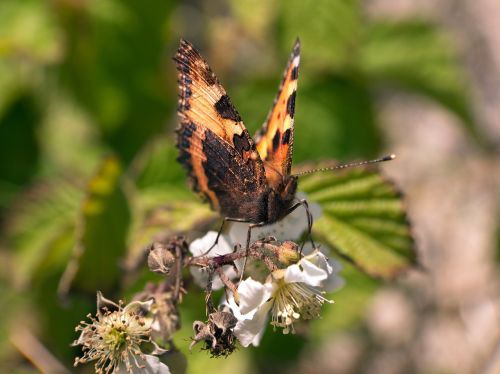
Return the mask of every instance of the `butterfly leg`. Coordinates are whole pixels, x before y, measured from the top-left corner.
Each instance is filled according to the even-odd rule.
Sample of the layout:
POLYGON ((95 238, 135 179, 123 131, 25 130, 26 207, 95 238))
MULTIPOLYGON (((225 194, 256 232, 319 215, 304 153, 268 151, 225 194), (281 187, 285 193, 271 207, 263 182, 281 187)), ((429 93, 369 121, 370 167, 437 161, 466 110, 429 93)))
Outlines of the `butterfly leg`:
POLYGON ((208 250, 201 254, 201 256, 204 256, 211 252, 211 251, 218 243, 219 238, 222 233, 224 226, 227 221, 234 222, 248 223, 249 222, 243 219, 227 217, 223 217, 222 223, 218 231, 216 238, 214 242, 208 250))
MULTIPOLYGON (((307 200, 303 199, 301 199, 296 203, 288 209, 286 215, 290 214, 294 211, 300 206, 304 206, 306 212, 308 224, 308 232, 307 234, 311 243, 312 247, 315 248, 315 244, 312 237, 312 232, 313 218, 311 213, 309 207, 307 200)), ((302 253, 304 242, 303 242, 301 246, 300 252, 302 253)))
POLYGON ((201 254, 201 256, 204 256, 211 252, 211 251, 217 244, 225 224, 226 220, 226 218, 223 218, 222 222, 217 234, 216 238, 214 242, 209 249, 201 254))
MULTIPOLYGON (((246 242, 245 251, 246 249, 246 254, 243 265, 240 278, 240 282, 242 281, 246 267, 246 264, 249 252, 251 237, 251 230, 256 227, 260 227, 266 225, 266 222, 262 222, 258 223, 250 223, 248 226, 246 242)), ((209 249, 201 255, 203 256, 209 253, 215 246, 218 242, 220 236, 222 232, 224 226, 227 221, 234 222, 244 223, 248 223, 248 221, 244 219, 238 218, 224 217, 220 228, 215 241, 209 249)))
POLYGON ((253 228, 260 227, 266 225, 266 222, 262 222, 258 223, 250 223, 248 226, 246 244, 246 254, 244 258, 244 262, 243 265, 239 282, 240 282, 240 284, 243 279, 244 274, 249 253, 250 244, 251 238, 251 232, 253 228))

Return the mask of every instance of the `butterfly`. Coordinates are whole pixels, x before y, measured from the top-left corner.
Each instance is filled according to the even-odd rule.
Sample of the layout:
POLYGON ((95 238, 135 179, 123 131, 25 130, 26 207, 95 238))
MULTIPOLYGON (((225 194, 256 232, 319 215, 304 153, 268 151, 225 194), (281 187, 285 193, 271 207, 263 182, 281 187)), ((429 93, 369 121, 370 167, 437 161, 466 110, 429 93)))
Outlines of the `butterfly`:
MULTIPOLYGON (((296 40, 273 105, 261 130, 252 138, 222 85, 208 64, 192 44, 182 39, 174 59, 178 73, 179 94, 178 113, 180 117, 180 124, 177 129, 177 145, 179 152, 178 160, 186 169, 193 189, 204 196, 214 210, 218 211, 226 220, 250 223, 248 241, 251 228, 276 222, 301 205, 308 206, 305 200, 298 201, 295 197, 297 186, 297 176, 291 174, 293 148, 295 107, 300 53, 300 41, 296 40)), ((312 216, 308 213, 309 226, 312 226, 312 216)))

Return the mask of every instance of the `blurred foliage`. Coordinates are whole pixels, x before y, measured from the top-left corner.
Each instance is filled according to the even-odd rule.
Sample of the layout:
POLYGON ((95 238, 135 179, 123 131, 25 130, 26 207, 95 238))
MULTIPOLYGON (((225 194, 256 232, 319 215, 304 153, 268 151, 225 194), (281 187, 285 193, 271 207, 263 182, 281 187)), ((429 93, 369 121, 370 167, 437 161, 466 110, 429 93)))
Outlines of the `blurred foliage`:
MULTIPOLYGON (((395 22, 367 20, 359 0, 332 0, 274 2, 242 0, 199 1, 69 0, 5 0, 0 3, 0 195, 2 267, 1 302, 10 306, 0 319, 1 371, 13 372, 25 364, 5 342, 22 320, 64 365, 70 368, 73 351, 69 348, 75 324, 94 308, 95 290, 108 290, 105 296, 116 299, 123 295, 120 263, 133 258, 158 234, 210 227, 216 218, 187 187, 184 172, 176 162, 172 131, 176 124, 176 75, 170 59, 181 36, 194 41, 224 83, 250 130, 255 131, 266 116, 294 38, 302 38, 302 60, 296 116, 295 163, 307 160, 364 158, 379 155, 385 143, 378 124, 376 97, 381 88, 404 89, 429 97, 455 113, 474 135, 476 131, 467 105, 466 86, 450 40, 435 25, 416 19, 395 22), (66 292, 66 305, 56 298, 58 289, 66 292)), ((314 226, 321 238, 356 267, 346 264, 344 290, 333 296, 338 303, 327 307, 324 319, 311 326, 307 339, 267 333, 260 349, 240 350, 227 360, 210 360, 203 352, 188 356, 188 373, 217 368, 219 372, 269 372, 286 362, 291 366, 307 344, 316 344, 334 331, 358 328, 364 306, 379 283, 358 270, 389 279, 415 261, 414 252, 400 198, 392 185, 371 170, 354 170, 336 174, 317 174, 301 180, 300 187, 323 206, 324 217, 314 226)), ((182 306, 184 325, 177 337, 178 346, 185 352, 193 318, 203 318, 202 298, 191 295, 182 306)))

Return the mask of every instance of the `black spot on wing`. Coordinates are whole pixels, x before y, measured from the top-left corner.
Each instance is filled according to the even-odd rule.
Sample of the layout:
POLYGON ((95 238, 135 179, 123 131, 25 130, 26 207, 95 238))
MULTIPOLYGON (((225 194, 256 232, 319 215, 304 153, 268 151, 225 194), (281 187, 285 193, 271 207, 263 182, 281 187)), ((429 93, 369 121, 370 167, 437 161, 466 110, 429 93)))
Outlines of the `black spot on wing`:
POLYGON ((297 80, 298 78, 298 66, 296 66, 292 69, 291 74, 291 79, 293 80, 297 80))
POLYGON ((252 147, 252 146, 249 141, 249 135, 244 132, 240 135, 236 134, 233 137, 233 141, 235 149, 237 150, 240 155, 242 155, 244 151, 249 151, 252 147))
POLYGON ((291 118, 294 118, 295 103, 296 95, 296 91, 294 91, 288 98, 287 100, 286 109, 291 118))
POLYGON ((236 122, 240 122, 241 118, 231 102, 229 97, 227 95, 223 95, 215 105, 215 108, 221 117, 225 119, 229 119, 234 121, 236 122))
POLYGON ((277 130, 273 138, 272 143, 273 151, 276 151, 278 148, 280 143, 280 139, 281 135, 279 130, 277 130))
POLYGON ((291 137, 291 130, 289 127, 284 133, 282 139, 282 144, 284 145, 289 144, 291 137))

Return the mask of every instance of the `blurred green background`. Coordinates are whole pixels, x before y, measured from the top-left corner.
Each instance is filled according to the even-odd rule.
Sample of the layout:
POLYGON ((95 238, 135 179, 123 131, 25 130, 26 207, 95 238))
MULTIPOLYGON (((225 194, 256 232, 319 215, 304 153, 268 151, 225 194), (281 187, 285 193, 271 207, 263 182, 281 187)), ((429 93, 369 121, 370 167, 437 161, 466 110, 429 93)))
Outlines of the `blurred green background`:
MULTIPOLYGON (((346 266, 347 287, 333 296, 337 305, 327 307, 325 316, 301 336, 285 336, 268 332, 260 348, 240 350, 227 359, 210 359, 204 351, 187 354, 188 373, 276 372, 395 373, 463 373, 495 367, 494 343, 498 338, 497 304, 492 296, 498 291, 494 250, 498 243, 498 153, 500 120, 493 113, 500 102, 496 74, 500 69, 494 50, 495 29, 463 26, 491 16, 482 7, 449 0, 436 7, 426 0, 419 6, 403 1, 320 0, 312 1, 219 0, 215 1, 53 0, 1 0, 0 5, 0 299, 0 372, 38 372, 29 361, 43 360, 51 372, 72 371, 74 327, 88 312, 94 311, 95 289, 103 290, 109 299, 127 296, 142 283, 119 284, 118 260, 151 241, 151 228, 169 224, 176 231, 210 216, 208 208, 200 208, 186 184, 184 172, 174 161, 173 132, 176 125, 177 85, 173 57, 181 36, 197 46, 221 80, 252 134, 261 125, 270 107, 295 37, 300 37, 302 45, 300 76, 295 123, 294 162, 363 159, 394 151, 403 157, 383 168, 405 191, 425 270, 394 284, 382 284, 346 266), (93 248, 92 253, 107 253, 97 261, 89 255, 83 257, 67 298, 61 303, 56 293, 75 246, 75 240, 93 248), (463 273, 465 264, 449 269, 449 261, 472 251, 480 259, 465 258, 483 276, 456 286, 448 282, 463 273), (149 216, 149 210, 163 201, 180 201, 173 214, 149 216), (469 336, 466 363, 448 358, 462 355, 453 343, 469 336), (479 320, 494 326, 487 331, 466 328, 480 310, 479 320), (442 287, 429 292, 429 284, 443 281, 442 287), (383 329, 399 321, 395 333, 383 329), (477 296, 464 304, 463 293, 477 296), (450 4, 456 4, 455 14, 449 15, 450 4), (474 220, 457 222, 459 215, 474 220), (480 344, 473 337, 478 334, 484 337, 480 344), (457 238, 465 230, 472 236, 457 238)), ((186 353, 193 318, 203 318, 203 298, 188 296, 182 307, 184 324, 175 342, 186 353)))

